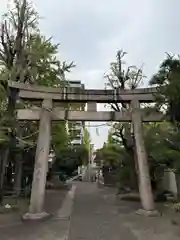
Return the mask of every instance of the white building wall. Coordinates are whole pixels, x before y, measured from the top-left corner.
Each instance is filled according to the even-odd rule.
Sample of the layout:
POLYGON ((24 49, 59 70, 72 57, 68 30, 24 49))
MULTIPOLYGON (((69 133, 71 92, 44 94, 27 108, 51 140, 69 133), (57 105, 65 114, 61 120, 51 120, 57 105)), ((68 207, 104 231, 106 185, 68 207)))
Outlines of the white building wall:
POLYGON ((173 171, 169 170, 168 170, 164 172, 164 176, 162 182, 162 186, 163 190, 167 190, 171 192, 176 196, 177 194, 177 186, 176 182, 175 173, 173 171))

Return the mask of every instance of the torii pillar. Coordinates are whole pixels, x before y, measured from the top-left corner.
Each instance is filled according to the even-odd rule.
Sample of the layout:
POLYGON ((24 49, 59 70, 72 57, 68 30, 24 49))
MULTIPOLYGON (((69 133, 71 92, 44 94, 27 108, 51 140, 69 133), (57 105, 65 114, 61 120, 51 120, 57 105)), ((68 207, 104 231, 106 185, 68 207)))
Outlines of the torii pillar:
POLYGON ((31 196, 29 208, 29 212, 24 215, 22 219, 29 220, 34 220, 43 218, 48 216, 48 215, 44 210, 44 200, 45 196, 46 180, 48 168, 48 160, 50 147, 51 131, 51 120, 52 100, 50 99, 45 99, 42 104, 42 106, 39 127, 39 132, 36 151, 35 164, 33 178, 31 193, 31 196))
POLYGON ((138 170, 139 190, 140 194, 141 202, 143 209, 141 209, 136 213, 140 214, 149 215, 147 216, 153 215, 157 215, 158 213, 155 209, 154 199, 152 191, 150 176, 149 169, 148 160, 147 156, 143 137, 143 133, 141 117, 140 108, 140 104, 138 100, 134 99, 131 103, 132 109, 132 121, 134 133, 135 141, 136 155, 137 153, 138 170))

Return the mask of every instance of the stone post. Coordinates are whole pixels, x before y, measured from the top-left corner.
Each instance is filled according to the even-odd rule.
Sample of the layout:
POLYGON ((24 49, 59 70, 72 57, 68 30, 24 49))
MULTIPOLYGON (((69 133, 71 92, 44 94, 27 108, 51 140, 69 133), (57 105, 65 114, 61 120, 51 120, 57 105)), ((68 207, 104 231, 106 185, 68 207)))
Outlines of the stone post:
POLYGON ((48 160, 50 147, 51 131, 51 118, 52 100, 50 99, 45 99, 43 102, 42 106, 42 110, 40 118, 39 129, 39 133, 37 143, 36 153, 35 160, 35 164, 33 178, 30 203, 29 209, 29 213, 28 213, 24 215, 24 219, 40 219, 45 217, 48 215, 44 210, 44 202, 45 194, 46 180, 48 168, 48 160))
POLYGON ((87 105, 87 111, 94 112, 98 111, 97 110, 97 103, 95 102, 88 102, 87 105))
POLYGON ((132 108, 132 119, 134 134, 135 140, 135 144, 137 157, 138 167, 139 189, 141 201, 143 209, 138 212, 140 213, 144 212, 145 214, 150 213, 148 214, 155 213, 155 208, 152 190, 148 163, 143 136, 143 131, 142 126, 140 109, 140 105, 139 101, 135 99, 136 100, 133 100, 131 104, 132 108))

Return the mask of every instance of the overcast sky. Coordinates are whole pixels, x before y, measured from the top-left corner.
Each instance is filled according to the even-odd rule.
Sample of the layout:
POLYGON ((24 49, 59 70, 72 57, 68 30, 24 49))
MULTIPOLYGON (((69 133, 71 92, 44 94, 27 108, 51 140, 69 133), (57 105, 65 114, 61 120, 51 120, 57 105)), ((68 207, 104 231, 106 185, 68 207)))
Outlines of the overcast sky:
MULTIPOLYGON (((140 66, 144 62, 144 71, 148 78, 157 71, 160 61, 165 57, 165 52, 180 53, 180 20, 179 16, 180 0, 99 0, 33 0, 34 3, 39 13, 43 18, 40 23, 41 28, 43 33, 48 36, 53 36, 54 41, 61 43, 59 54, 60 58, 64 60, 74 61, 77 67, 73 71, 70 77, 74 80, 81 80, 86 86, 86 88, 103 88, 104 84, 103 73, 108 71, 109 63, 114 60, 118 49, 124 49, 128 54, 125 61, 130 65, 134 64, 140 66)), ((106 139, 107 135, 107 127, 99 127, 99 137, 96 133, 96 129, 92 127, 91 134, 95 147, 100 147, 106 139)), ((0 11, 4 11, 7 0, 0 0, 0 11)))

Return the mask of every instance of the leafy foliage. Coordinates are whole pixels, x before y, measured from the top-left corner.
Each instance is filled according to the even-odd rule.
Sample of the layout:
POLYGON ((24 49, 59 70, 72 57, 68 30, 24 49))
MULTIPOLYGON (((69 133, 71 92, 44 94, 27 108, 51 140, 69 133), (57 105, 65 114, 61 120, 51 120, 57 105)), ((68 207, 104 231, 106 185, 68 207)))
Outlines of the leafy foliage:
MULTIPOLYGON (((124 67, 124 60, 123 62, 124 57, 127 53, 122 50, 120 50, 119 52, 118 50, 116 57, 116 61, 111 63, 110 66, 110 70, 109 74, 106 74, 105 77, 107 79, 106 88, 110 88, 114 89, 114 90, 118 88, 121 89, 134 89, 138 87, 142 82, 145 77, 143 73, 142 68, 137 68, 136 66, 132 66, 124 67)), ((114 132, 113 137, 117 140, 115 141, 119 141, 123 144, 127 151, 133 152, 133 141, 131 131, 131 124, 129 123, 112 123, 112 128, 114 132)), ((124 103, 120 104, 116 103, 112 103, 111 105, 110 103, 110 108, 115 111, 128 111, 130 106, 129 105, 124 103)))
MULTIPOLYGON (((111 132, 108 141, 112 141, 113 144, 108 145, 108 152, 110 147, 112 152, 114 152, 114 147, 118 145, 118 152, 116 148, 115 152, 118 156, 116 154, 116 159, 120 160, 122 164, 123 161, 123 169, 129 167, 131 174, 131 178, 126 173, 126 178, 134 179, 131 181, 134 182, 137 177, 136 174, 134 154, 134 141, 132 133, 132 128, 131 123, 125 123, 113 122, 111 125, 111 132), (122 153, 119 155, 119 151, 122 153)), ((106 88, 113 88, 116 96, 116 89, 134 89, 138 87, 142 82, 145 77, 143 73, 142 68, 138 68, 135 66, 130 66, 126 67, 124 64, 124 57, 127 53, 122 50, 117 52, 116 61, 110 64, 110 72, 105 75, 106 81, 107 79, 106 88)), ((123 112, 129 111, 130 105, 126 103, 111 103, 110 106, 111 110, 118 111, 125 111, 123 112)))
MULTIPOLYGON (((153 185, 154 190, 156 188, 157 184, 161 179, 163 175, 164 169, 169 168, 179 172, 180 170, 180 160, 179 162, 180 154, 180 135, 178 131, 175 131, 173 125, 167 122, 162 122, 160 123, 149 123, 143 125, 144 131, 144 137, 149 163, 151 180, 153 185)), ((116 166, 118 170, 119 177, 119 181, 130 186, 131 182, 130 180, 132 175, 133 167, 132 169, 133 156, 127 151, 122 142, 119 136, 118 141, 117 138, 116 129, 115 132, 112 127, 109 132, 107 142, 100 151, 102 153, 101 157, 104 161, 104 165, 111 167, 116 166), (113 137, 115 133, 115 138, 113 137)))
POLYGON ((151 86, 152 85, 157 85, 158 88, 157 101, 159 108, 163 106, 165 106, 166 111, 168 116, 170 117, 170 121, 176 126, 179 127, 180 119, 180 113, 179 109, 180 103, 180 55, 176 56, 168 54, 167 55, 163 62, 161 63, 159 71, 154 75, 150 81, 151 86))
MULTIPOLYGON (((42 35, 38 27, 38 23, 39 17, 29 0, 13 0, 10 8, 5 15, 1 24, 0 39, 0 121, 0 165, 1 173, 3 176, 2 166, 5 166, 9 163, 16 166, 18 159, 23 162, 23 165, 27 165, 30 163, 24 161, 32 149, 33 155, 30 157, 34 159, 35 148, 38 134, 38 123, 25 121, 21 122, 21 124, 16 121, 16 103, 17 97, 8 86, 8 80, 16 81, 26 83, 57 87, 66 84, 65 73, 68 72, 75 66, 73 62, 68 64, 64 61, 60 61, 57 56, 59 49, 59 44, 53 44, 51 38, 49 39, 42 35), (16 158, 17 149, 20 153, 22 159, 16 158)), ((52 143, 58 153, 59 152, 69 147, 69 139, 65 131, 64 122, 54 124, 53 129, 53 136, 52 143)), ((25 101, 18 103, 18 107, 25 108, 30 107, 33 105, 25 101)), ((1 175, 0 186, 0 192, 3 185, 2 181, 3 177, 1 175)), ((34 161, 28 161, 33 163, 30 168, 32 173, 34 161)))
POLYGON ((87 128, 84 128, 83 138, 83 142, 82 140, 84 146, 88 149, 90 149, 91 142, 89 130, 88 132, 87 128))
POLYGON ((90 134, 87 128, 85 127, 84 129, 82 143, 82 147, 81 145, 82 149, 83 163, 85 166, 88 163, 89 155, 92 149, 91 138, 90 139, 90 134))
POLYGON ((57 155, 61 155, 61 152, 68 147, 69 147, 70 143, 70 141, 67 130, 66 123, 67 122, 63 121, 58 123, 53 124, 52 131, 52 145, 54 150, 57 155))

